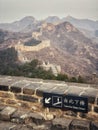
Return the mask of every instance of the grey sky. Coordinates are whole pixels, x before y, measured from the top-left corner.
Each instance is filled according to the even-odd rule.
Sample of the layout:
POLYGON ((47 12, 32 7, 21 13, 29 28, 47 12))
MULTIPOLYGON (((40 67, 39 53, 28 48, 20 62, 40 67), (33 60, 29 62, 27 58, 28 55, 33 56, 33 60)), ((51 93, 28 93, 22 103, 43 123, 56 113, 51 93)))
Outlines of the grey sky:
POLYGON ((33 16, 38 19, 42 19, 49 16, 54 15, 56 15, 60 17, 67 17, 65 16, 70 15, 77 18, 86 18, 96 20, 98 20, 98 0, 0 0, 0 23, 3 22, 10 22, 23 18, 25 16, 33 16))

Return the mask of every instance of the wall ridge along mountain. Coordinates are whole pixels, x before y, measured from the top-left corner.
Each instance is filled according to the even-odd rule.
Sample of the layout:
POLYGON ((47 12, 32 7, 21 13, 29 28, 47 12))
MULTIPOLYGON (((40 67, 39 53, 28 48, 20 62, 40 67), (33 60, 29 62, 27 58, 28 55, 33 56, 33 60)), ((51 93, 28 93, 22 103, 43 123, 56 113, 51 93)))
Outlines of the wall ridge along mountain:
POLYGON ((31 51, 35 51, 35 52, 45 48, 48 47, 50 47, 50 40, 43 40, 40 44, 33 46, 28 46, 24 45, 21 43, 19 42, 16 46, 15 44, 15 48, 18 52, 18 50, 24 52, 31 51))

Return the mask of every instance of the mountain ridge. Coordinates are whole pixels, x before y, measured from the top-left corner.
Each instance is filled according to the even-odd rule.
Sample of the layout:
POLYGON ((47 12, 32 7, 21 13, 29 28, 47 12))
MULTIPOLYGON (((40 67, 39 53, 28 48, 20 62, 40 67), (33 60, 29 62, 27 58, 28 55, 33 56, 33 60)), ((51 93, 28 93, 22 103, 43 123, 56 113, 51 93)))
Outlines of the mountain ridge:
MULTIPOLYGON (((2 44, 1 49, 4 49, 6 45, 8 47, 9 47, 17 45, 19 43, 25 47, 25 42, 30 40, 35 39, 41 41, 49 40, 50 42, 50 46, 46 47, 43 48, 36 52, 37 51, 23 51, 17 50, 19 55, 21 54, 22 58, 27 60, 30 61, 33 59, 36 59, 44 61, 48 61, 53 64, 54 63, 61 66, 62 72, 62 73, 66 73, 70 75, 89 75, 93 73, 97 73, 98 75, 98 42, 93 42, 93 40, 85 36, 81 31, 81 30, 71 23, 67 21, 61 22, 56 24, 52 23, 49 23, 45 21, 36 21, 34 18, 30 17, 29 16, 28 20, 36 22, 29 25, 27 23, 25 27, 23 26, 21 31, 18 33, 14 32, 14 37, 8 36, 11 37, 11 38, 9 42, 5 42, 5 40, 2 44), (12 40, 16 37, 17 35, 17 39, 16 40, 12 40), (28 29, 28 25, 29 27, 29 32, 28 29)), ((22 20, 23 23, 26 20, 22 20)), ((27 20, 27 17, 24 18, 27 20)), ((29 45, 28 49, 30 47, 29 45)))
POLYGON ((67 16, 62 18, 60 18, 57 16, 49 16, 46 18, 42 20, 37 20, 32 16, 27 16, 17 21, 10 23, 0 23, 0 29, 4 29, 5 31, 5 29, 9 31, 17 32, 21 31, 26 27, 30 25, 36 26, 36 24, 41 24, 42 22, 53 23, 55 24, 60 23, 66 21, 70 22, 71 23, 78 28, 87 29, 85 30, 93 31, 94 34, 97 29, 98 31, 98 21, 96 21, 88 19, 81 19, 75 18, 71 16, 67 16), (17 27, 18 24, 18 29, 17 27), (20 27, 22 26, 22 28, 20 27), (21 26, 20 25, 21 23, 21 26))

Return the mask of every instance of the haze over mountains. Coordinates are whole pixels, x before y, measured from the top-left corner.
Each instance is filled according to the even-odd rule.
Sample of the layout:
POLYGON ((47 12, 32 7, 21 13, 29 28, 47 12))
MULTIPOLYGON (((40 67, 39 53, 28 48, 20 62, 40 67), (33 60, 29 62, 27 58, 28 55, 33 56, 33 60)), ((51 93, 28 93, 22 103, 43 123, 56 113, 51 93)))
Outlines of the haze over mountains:
POLYGON ((86 33, 91 36, 95 36, 95 33, 98 29, 98 21, 95 21, 87 19, 77 19, 71 16, 68 16, 61 19, 59 17, 55 16, 49 16, 45 19, 39 21, 37 20, 32 16, 28 16, 26 17, 25 17, 19 21, 16 21, 12 23, 1 23, 0 25, 0 29, 2 29, 15 32, 20 32, 21 30, 21 32, 25 31, 23 32, 27 31, 26 32, 34 30, 36 27, 37 26, 39 25, 40 26, 42 22, 45 22, 55 24, 61 23, 65 21, 68 21, 69 22, 81 30, 85 32, 83 33, 86 33))
POLYGON ((42 61, 49 61, 50 63, 60 65, 61 67, 62 72, 71 75, 89 75, 94 73, 98 73, 98 46, 97 33, 95 33, 98 29, 98 21, 94 21, 86 19, 77 19, 70 16, 66 17, 62 19, 56 16, 50 16, 45 19, 41 21, 36 20, 34 17, 29 16, 24 18, 19 21, 18 21, 11 23, 4 23, 0 24, 0 49, 4 49, 11 46, 16 47, 14 46, 22 44, 22 48, 18 48, 21 46, 18 46, 17 49, 18 53, 21 58, 21 60, 24 59, 28 59, 26 60, 31 61, 33 59, 38 59, 42 61), (44 49, 38 49, 38 51, 31 51, 23 50, 26 46, 25 47, 25 42, 29 43, 30 39, 32 42, 32 39, 38 40, 44 43, 43 48, 44 49), (50 43, 47 47, 45 41, 47 41, 50 43), (20 44, 19 43, 21 40, 20 44))

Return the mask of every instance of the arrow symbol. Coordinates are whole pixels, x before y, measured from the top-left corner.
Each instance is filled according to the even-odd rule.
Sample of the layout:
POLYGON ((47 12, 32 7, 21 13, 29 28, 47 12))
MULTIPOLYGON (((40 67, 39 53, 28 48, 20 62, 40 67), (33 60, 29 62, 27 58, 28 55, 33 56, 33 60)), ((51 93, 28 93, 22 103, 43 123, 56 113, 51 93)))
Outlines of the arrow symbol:
POLYGON ((45 98, 45 103, 48 104, 50 103, 51 98, 45 98))

